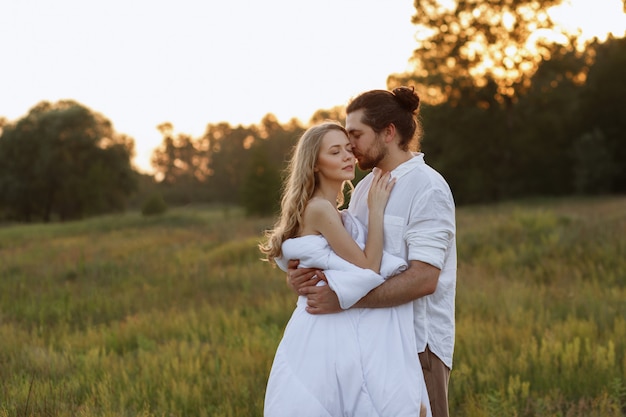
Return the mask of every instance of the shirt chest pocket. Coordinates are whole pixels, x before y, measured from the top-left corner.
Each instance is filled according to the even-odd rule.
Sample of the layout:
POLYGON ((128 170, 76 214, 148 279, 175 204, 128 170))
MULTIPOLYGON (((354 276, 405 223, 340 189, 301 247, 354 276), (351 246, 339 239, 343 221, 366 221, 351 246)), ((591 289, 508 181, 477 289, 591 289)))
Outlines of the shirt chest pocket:
POLYGON ((398 216, 384 215, 384 250, 394 255, 399 256, 403 255, 402 249, 404 245, 404 232, 405 222, 403 218, 398 216))

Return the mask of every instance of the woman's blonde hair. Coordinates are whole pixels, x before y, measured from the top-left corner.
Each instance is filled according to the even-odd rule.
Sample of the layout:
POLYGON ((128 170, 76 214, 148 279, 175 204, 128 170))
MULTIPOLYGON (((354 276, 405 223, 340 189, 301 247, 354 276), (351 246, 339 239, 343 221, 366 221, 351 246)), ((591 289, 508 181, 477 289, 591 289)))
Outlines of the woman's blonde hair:
MULTIPOLYGON (((318 178, 315 169, 323 137, 330 131, 340 131, 347 135, 346 130, 336 121, 327 121, 314 126, 305 131, 295 146, 290 160, 286 169, 287 176, 283 186, 281 205, 281 211, 273 229, 265 232, 266 241, 259 245, 261 252, 266 255, 268 261, 275 263, 274 259, 282 255, 281 247, 283 242, 290 238, 297 237, 301 229, 304 211, 315 191, 318 184, 318 178)), ((346 181, 337 197, 337 207, 343 205, 344 201, 343 189, 347 185, 352 189, 351 181, 346 181)))

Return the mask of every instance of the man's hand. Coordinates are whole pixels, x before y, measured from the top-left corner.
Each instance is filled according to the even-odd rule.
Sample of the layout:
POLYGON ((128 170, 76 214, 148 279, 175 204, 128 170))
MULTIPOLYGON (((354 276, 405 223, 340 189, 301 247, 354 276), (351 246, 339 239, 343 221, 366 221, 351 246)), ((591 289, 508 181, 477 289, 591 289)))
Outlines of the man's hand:
POLYGON ((286 280, 288 285, 291 287, 294 292, 299 293, 300 289, 311 286, 315 286, 319 281, 325 279, 323 272, 317 269, 309 268, 297 268, 300 260, 290 260, 288 263, 288 268, 286 280))
POLYGON ((323 285, 321 286, 309 286, 303 287, 299 290, 299 294, 307 297, 307 304, 306 311, 311 314, 324 314, 341 312, 342 310, 340 306, 338 298, 335 292, 331 290, 328 285, 323 285))

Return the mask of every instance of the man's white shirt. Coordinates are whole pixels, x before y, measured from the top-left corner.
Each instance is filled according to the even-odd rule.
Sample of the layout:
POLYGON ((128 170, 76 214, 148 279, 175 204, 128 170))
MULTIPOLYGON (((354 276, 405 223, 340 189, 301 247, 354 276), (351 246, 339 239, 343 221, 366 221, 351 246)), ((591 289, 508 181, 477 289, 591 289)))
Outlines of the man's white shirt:
MULTIPOLYGON (((423 352, 427 346, 451 369, 455 336, 455 302, 457 259, 456 250, 455 206, 452 194, 447 183, 441 175, 425 163, 423 153, 414 153, 410 160, 400 165, 390 173, 397 179, 386 207, 384 219, 384 250, 408 261, 415 260, 424 262, 434 266, 441 270, 436 291, 432 294, 414 301, 414 326, 418 352, 423 352)), ((348 210, 363 224, 368 224, 368 213, 367 198, 373 175, 370 173, 358 183, 352 195, 348 210)))

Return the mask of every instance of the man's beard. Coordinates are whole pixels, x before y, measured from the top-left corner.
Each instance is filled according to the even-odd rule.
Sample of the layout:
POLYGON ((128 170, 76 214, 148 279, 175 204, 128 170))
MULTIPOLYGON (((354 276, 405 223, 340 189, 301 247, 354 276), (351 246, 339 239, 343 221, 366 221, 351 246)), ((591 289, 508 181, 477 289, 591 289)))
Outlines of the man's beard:
POLYGON ((357 158, 359 168, 362 170, 369 170, 375 167, 386 157, 388 152, 381 138, 379 141, 379 136, 377 135, 373 145, 364 153, 359 155, 357 158))

